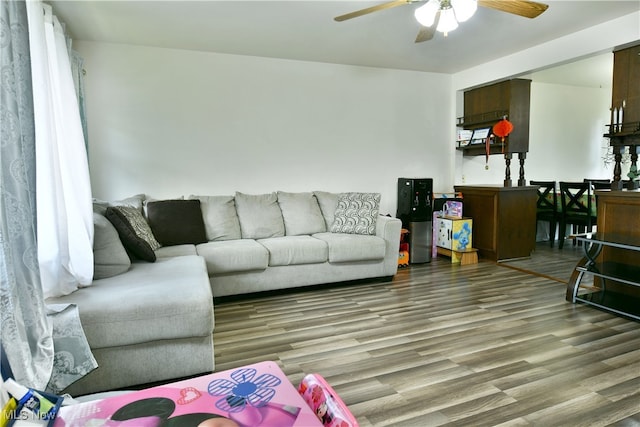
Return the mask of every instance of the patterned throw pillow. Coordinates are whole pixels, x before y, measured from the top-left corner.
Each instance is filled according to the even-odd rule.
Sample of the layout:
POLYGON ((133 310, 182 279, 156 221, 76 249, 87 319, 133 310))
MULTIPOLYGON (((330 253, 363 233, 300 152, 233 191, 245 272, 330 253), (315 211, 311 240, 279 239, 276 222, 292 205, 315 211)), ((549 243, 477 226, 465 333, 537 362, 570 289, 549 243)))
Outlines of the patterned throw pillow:
POLYGON ((156 260, 155 250, 162 247, 155 238, 147 222, 138 209, 128 206, 115 206, 106 208, 105 216, 115 227, 125 248, 137 258, 151 262, 156 260))
POLYGON ((330 231, 336 233, 375 235, 376 231, 376 225, 381 197, 381 193, 342 193, 339 198, 338 202, 334 215, 334 221, 331 227, 330 231))

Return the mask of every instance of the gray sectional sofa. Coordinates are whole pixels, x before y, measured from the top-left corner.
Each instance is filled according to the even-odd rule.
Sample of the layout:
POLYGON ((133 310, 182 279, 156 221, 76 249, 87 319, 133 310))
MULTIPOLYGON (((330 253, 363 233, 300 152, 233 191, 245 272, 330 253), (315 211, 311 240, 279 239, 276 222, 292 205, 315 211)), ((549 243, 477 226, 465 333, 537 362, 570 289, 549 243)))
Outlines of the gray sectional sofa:
POLYGON ((96 202, 94 250, 95 270, 93 284, 65 296, 49 299, 49 303, 73 303, 78 305, 82 324, 99 367, 67 389, 70 394, 77 395, 188 376, 213 371, 214 298, 273 290, 377 277, 390 277, 396 273, 401 224, 399 219, 378 215, 380 195, 375 193, 332 193, 316 191, 303 193, 278 192, 256 195, 237 193, 232 196, 191 196, 178 200, 152 200, 140 195, 117 202, 96 202))

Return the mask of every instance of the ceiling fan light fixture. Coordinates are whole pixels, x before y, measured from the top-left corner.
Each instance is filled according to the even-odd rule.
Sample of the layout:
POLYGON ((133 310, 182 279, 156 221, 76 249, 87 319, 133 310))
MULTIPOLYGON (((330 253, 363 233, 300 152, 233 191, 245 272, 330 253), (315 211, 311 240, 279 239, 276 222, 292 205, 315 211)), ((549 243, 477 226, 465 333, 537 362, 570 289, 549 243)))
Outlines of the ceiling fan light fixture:
POLYGON ((464 22, 473 16, 477 9, 477 0, 451 0, 450 2, 453 9, 455 13, 455 16, 458 22, 464 22))
POLYGON ((426 27, 430 27, 434 24, 437 13, 440 8, 440 0, 429 0, 428 2, 414 11, 414 15, 416 19, 422 26, 426 27))
POLYGON ((455 16, 454 10, 450 6, 449 8, 441 9, 440 12, 440 16, 438 24, 436 30, 443 33, 444 33, 445 37, 449 31, 453 31, 458 27, 458 23, 455 16))

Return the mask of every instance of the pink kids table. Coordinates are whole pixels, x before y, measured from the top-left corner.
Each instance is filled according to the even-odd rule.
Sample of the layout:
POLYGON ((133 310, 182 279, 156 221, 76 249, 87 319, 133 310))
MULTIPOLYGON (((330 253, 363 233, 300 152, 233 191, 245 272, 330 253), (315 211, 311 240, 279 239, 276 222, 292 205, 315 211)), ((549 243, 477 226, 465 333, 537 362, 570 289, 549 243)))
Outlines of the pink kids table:
POLYGON ((178 426, 207 427, 239 427, 275 426, 279 427, 298 426, 310 427, 323 425, 276 363, 268 361, 246 366, 104 399, 61 407, 53 427, 167 427, 178 426))

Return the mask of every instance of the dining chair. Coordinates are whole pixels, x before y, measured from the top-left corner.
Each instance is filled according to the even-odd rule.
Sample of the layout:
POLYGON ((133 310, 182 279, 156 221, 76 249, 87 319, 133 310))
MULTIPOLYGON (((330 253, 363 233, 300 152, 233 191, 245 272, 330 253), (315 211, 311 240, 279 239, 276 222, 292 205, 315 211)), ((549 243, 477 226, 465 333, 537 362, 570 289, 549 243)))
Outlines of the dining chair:
POLYGON ((549 222, 549 236, 550 246, 553 247, 554 245, 556 230, 559 217, 558 200, 556 190, 556 181, 534 181, 530 181, 530 185, 539 187, 537 191, 536 214, 536 220, 539 221, 549 222))
POLYGON ((559 225, 559 248, 562 250, 566 234, 566 227, 568 224, 574 227, 573 232, 580 231, 584 229, 589 232, 597 222, 595 211, 592 201, 591 184, 588 182, 569 182, 559 181, 561 204, 561 211, 559 225))
POLYGON ((590 183, 592 187, 592 189, 596 190, 597 189, 611 189, 611 180, 609 179, 588 179, 586 178, 582 181, 590 183))

